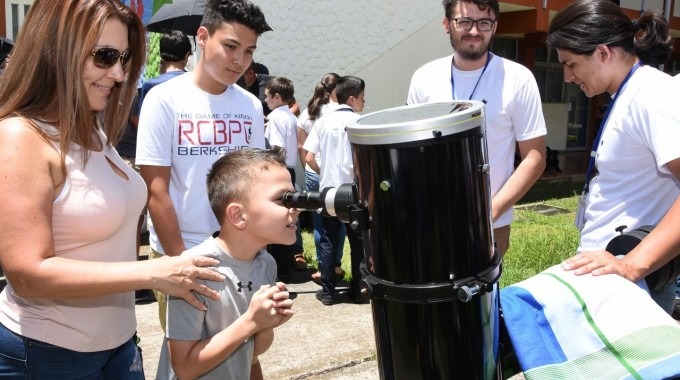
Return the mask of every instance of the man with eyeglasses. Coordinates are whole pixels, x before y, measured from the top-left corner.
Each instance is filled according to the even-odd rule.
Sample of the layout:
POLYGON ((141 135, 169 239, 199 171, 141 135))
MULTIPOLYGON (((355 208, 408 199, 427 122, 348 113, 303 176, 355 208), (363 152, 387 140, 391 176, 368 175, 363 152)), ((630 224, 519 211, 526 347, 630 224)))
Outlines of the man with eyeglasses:
POLYGON ((412 78, 406 104, 476 100, 484 102, 489 156, 494 237, 498 252, 503 256, 509 247, 510 225, 513 216, 512 207, 529 189, 541 175, 545 167, 545 140, 546 130, 538 88, 534 77, 526 67, 493 54, 488 49, 496 29, 500 12, 498 0, 444 0, 445 15, 443 26, 450 39, 454 54, 427 63, 416 71, 412 78), (516 144, 522 161, 514 168, 516 144))

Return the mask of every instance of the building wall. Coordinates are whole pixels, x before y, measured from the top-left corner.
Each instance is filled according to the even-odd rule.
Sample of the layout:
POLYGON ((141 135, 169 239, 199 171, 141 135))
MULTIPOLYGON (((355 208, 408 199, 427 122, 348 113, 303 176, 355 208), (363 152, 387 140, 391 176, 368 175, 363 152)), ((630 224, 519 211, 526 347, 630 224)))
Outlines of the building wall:
POLYGON ((324 73, 335 72, 341 75, 356 75, 367 81, 367 112, 404 104, 411 75, 416 68, 433 58, 449 54, 451 50, 447 37, 441 25, 443 10, 440 0, 416 1, 408 0, 366 0, 362 2, 351 2, 339 0, 298 1, 276 0, 254 0, 262 9, 274 31, 265 33, 258 42, 255 59, 268 67, 271 74, 286 76, 294 82, 297 100, 304 109, 313 89, 324 73))

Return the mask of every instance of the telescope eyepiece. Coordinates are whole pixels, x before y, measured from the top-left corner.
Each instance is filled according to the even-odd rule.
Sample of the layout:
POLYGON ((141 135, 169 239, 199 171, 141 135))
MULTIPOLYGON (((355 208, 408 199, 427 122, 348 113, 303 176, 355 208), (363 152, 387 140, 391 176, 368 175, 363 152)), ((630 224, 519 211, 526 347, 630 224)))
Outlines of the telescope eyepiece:
POLYGON ((299 192, 288 192, 284 193, 281 199, 285 207, 290 208, 296 208, 302 211, 314 211, 328 217, 336 217, 344 223, 350 223, 350 207, 357 204, 358 198, 356 188, 353 184, 343 184, 336 188, 332 187, 325 188, 320 192, 309 192, 305 191, 299 192))
POLYGON ((285 192, 282 197, 282 201, 285 207, 290 208, 296 208, 302 210, 314 211, 324 207, 323 193, 319 192, 311 192, 303 191, 301 192, 285 192))

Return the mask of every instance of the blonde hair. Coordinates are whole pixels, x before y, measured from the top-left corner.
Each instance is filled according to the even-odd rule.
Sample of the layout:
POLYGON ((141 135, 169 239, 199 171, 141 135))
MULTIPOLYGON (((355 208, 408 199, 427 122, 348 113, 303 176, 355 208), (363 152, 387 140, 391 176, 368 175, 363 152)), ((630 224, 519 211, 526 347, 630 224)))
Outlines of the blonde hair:
POLYGON ((49 136, 39 128, 34 126, 44 139, 59 142, 62 160, 68 152, 70 145, 74 143, 83 147, 85 161, 94 144, 93 132, 98 126, 104 132, 110 144, 115 144, 121 136, 127 124, 130 111, 136 92, 136 86, 145 58, 145 46, 144 27, 138 16, 130 9, 117 0, 36 0, 31 6, 12 52, 12 61, 0 79, 0 120, 13 116, 44 121, 54 126, 59 134, 55 136, 49 136), (131 58, 124 70, 126 79, 113 88, 108 105, 102 112, 91 111, 85 90, 83 74, 85 64, 95 46, 106 22, 113 19, 119 20, 128 27, 128 39, 131 58))

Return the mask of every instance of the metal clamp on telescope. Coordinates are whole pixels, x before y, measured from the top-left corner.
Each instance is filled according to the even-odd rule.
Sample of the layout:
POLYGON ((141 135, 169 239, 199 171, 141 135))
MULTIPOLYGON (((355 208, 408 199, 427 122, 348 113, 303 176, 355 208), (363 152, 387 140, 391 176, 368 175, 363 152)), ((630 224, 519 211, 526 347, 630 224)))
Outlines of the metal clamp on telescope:
POLYGON ((331 217, 335 217, 343 223, 348 223, 353 230, 358 231, 367 231, 369 227, 369 218, 367 210, 359 205, 358 196, 358 192, 356 184, 343 184, 336 188, 329 187, 324 189, 320 192, 287 192, 282 196, 282 200, 285 207, 317 212, 325 216, 331 217))
POLYGON ((495 250, 494 256, 490 267, 476 275, 457 280, 451 278, 450 282, 423 284, 401 284, 384 280, 365 272, 361 287, 365 287, 371 296, 377 299, 414 304, 438 303, 456 301, 468 302, 478 295, 492 291, 494 285, 501 277, 501 255, 495 250))

